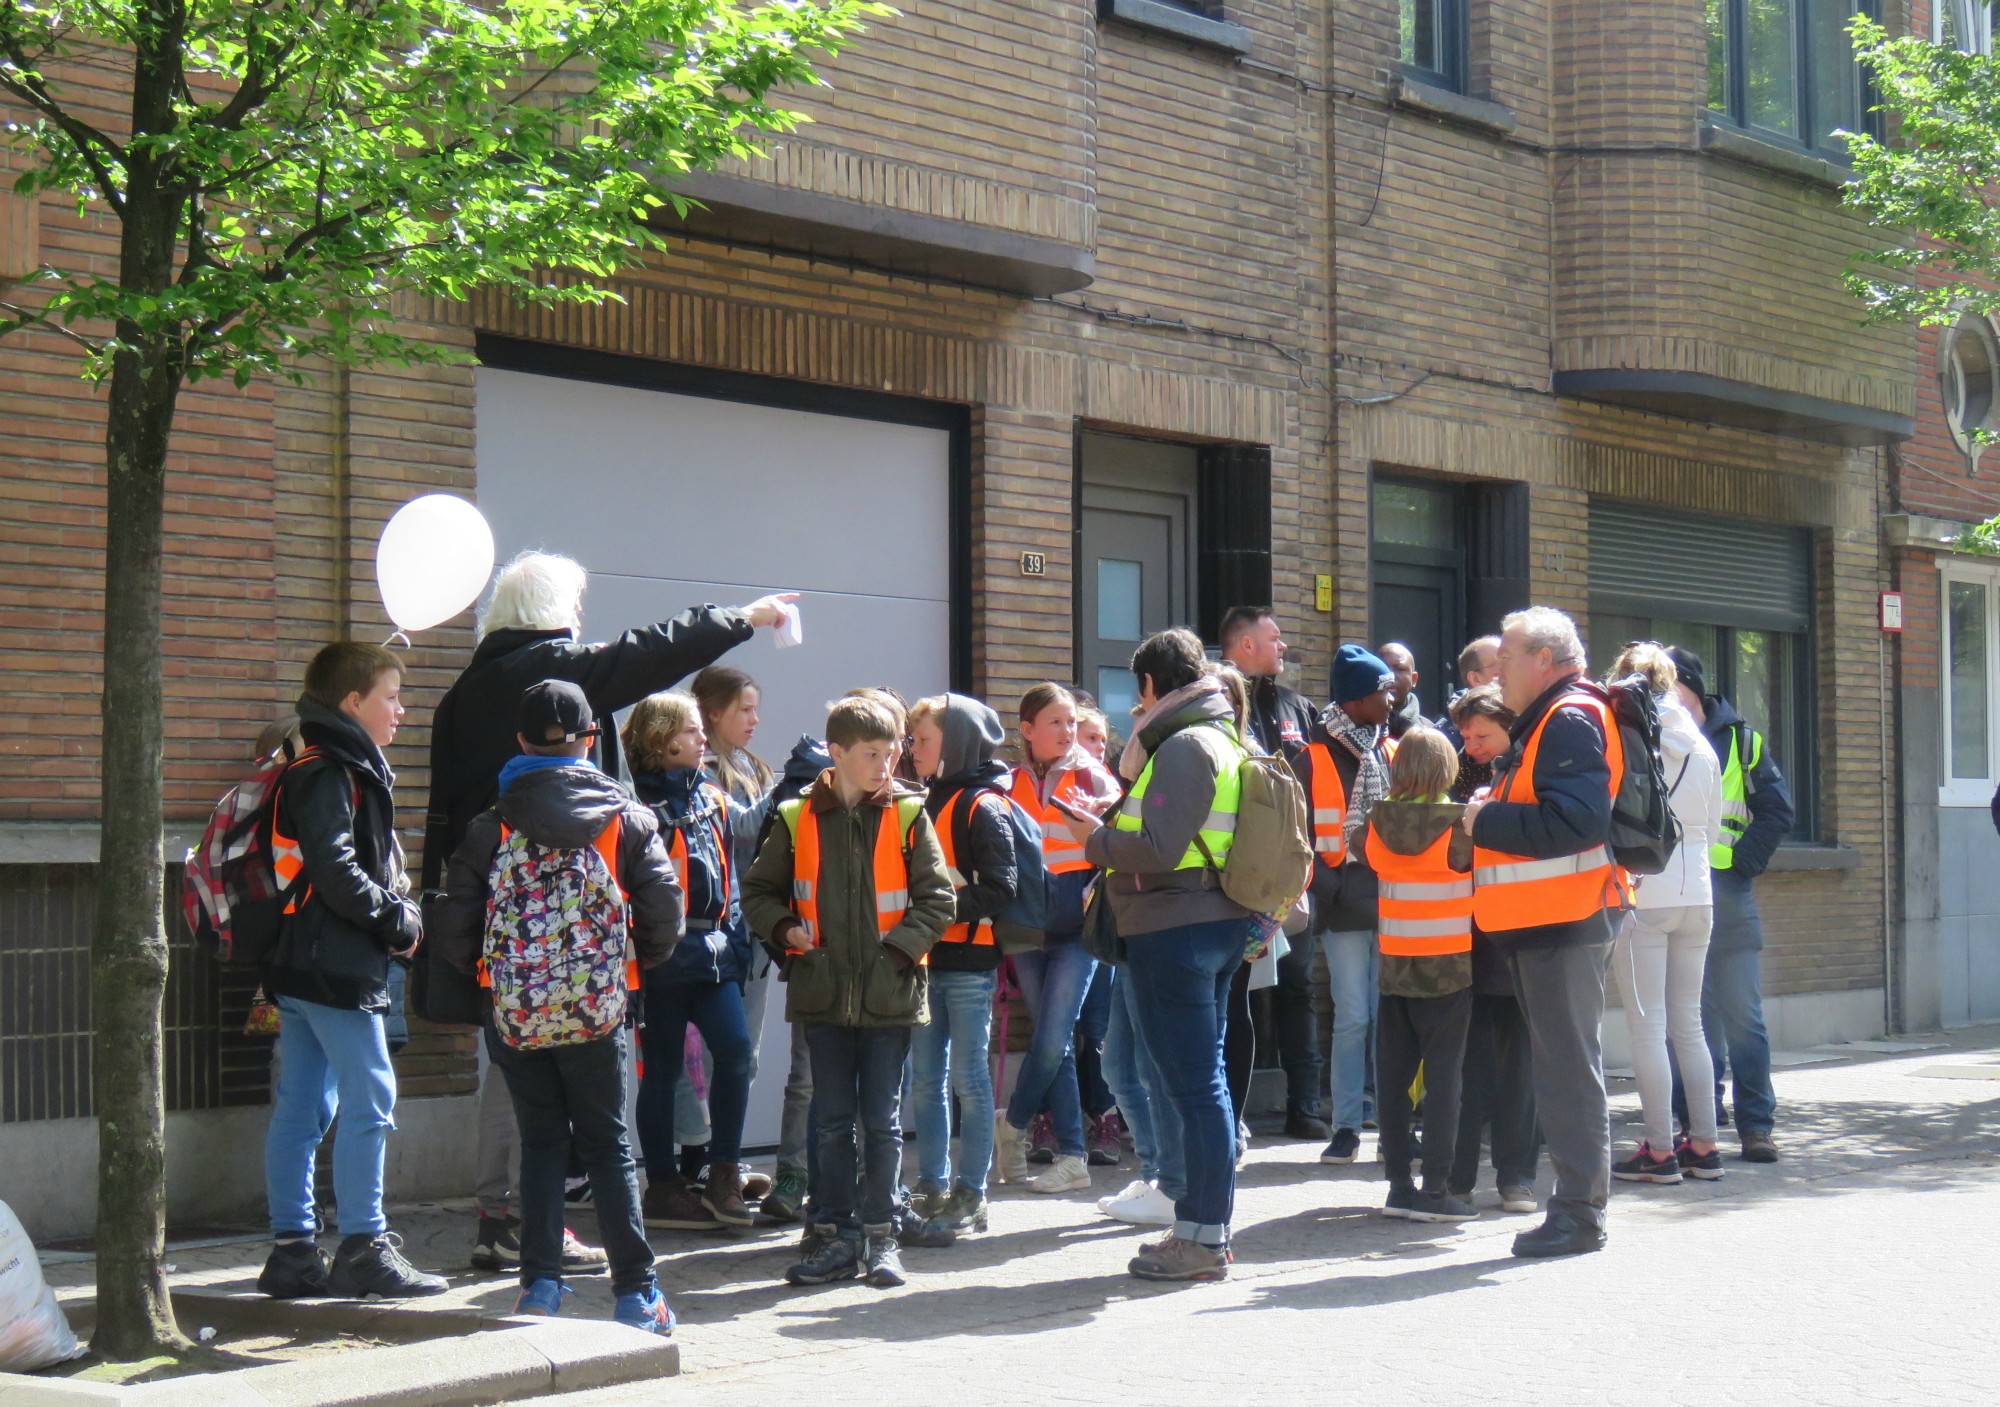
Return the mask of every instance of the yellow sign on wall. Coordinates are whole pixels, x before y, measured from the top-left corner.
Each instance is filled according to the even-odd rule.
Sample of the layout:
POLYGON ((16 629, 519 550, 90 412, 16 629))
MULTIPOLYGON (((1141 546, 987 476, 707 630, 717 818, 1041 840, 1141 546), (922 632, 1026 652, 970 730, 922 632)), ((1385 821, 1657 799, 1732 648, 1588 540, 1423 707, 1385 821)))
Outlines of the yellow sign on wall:
POLYGON ((1321 612, 1332 612, 1334 605, 1334 577, 1330 574, 1320 574, 1315 576, 1315 609, 1321 612))

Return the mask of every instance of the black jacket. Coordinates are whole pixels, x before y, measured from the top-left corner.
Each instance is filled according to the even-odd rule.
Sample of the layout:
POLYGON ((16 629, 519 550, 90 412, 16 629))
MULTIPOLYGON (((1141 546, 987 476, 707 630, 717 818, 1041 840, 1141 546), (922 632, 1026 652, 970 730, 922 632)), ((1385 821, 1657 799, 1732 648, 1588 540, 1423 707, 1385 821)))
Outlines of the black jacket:
MULTIPOLYGON (((687 845, 687 868, 683 880, 687 919, 685 940, 677 946, 671 959, 648 979, 676 984, 748 982, 754 945, 736 899, 741 877, 728 873, 726 847, 718 843, 717 829, 726 799, 719 786, 700 769, 688 768, 666 773, 633 771, 633 788, 641 801, 652 808, 661 825, 662 840, 672 855, 674 830, 678 829, 687 845)), ((730 832, 725 824, 722 832, 726 842, 730 832)))
MULTIPOLYGON (((1331 867, 1316 851, 1310 888, 1312 900, 1312 925, 1314 932, 1346 932, 1376 929, 1380 882, 1366 859, 1362 843, 1366 831, 1359 831, 1343 864, 1331 867)), ((1315 719, 1308 734, 1308 742, 1326 745, 1346 795, 1351 798, 1361 761, 1345 743, 1334 737, 1315 719)), ((1292 763, 1311 806, 1314 754, 1303 748, 1292 763)))
POLYGON ((433 909, 434 927, 429 939, 437 959, 466 974, 475 972, 483 950, 489 879, 504 823, 543 846, 577 848, 592 845, 616 815, 621 821, 615 877, 628 897, 628 935, 641 968, 654 968, 670 958, 683 928, 683 894, 651 809, 640 802, 622 784, 586 763, 528 771, 512 780, 495 807, 476 817, 448 863, 445 901, 433 909))
POLYGON ((353 720, 306 697, 297 704, 303 742, 323 754, 291 767, 280 784, 278 819, 283 831, 298 842, 310 891, 296 914, 285 920, 262 974, 265 991, 342 1009, 387 1012, 390 952, 407 950, 423 933, 416 904, 398 892, 402 858, 394 832, 393 775, 379 749, 353 720))
POLYGON ((568 631, 497 630, 479 643, 471 662, 442 698, 433 723, 430 784, 423 862, 423 886, 436 888, 448 857, 456 850, 473 819, 495 803, 499 770, 518 753, 517 716, 522 692, 545 679, 565 679, 581 686, 600 720, 708 665, 755 632, 741 611, 702 605, 664 622, 625 632, 610 643, 579 644, 568 631))
MULTIPOLYGON (((1765 872, 1777 847, 1789 835, 1797 815, 1792 796, 1766 739, 1758 764, 1746 777, 1747 804, 1750 812, 1749 824, 1734 848, 1730 870, 1715 872, 1718 880, 1733 878, 1746 883, 1765 872)), ((1748 764, 1754 732, 1728 700, 1714 695, 1704 697, 1703 732, 1725 770, 1735 731, 1744 733, 1742 762, 1748 764)))
POLYGON ((1274 675, 1250 680, 1250 721, 1258 744, 1268 755, 1292 758, 1312 740, 1318 712, 1304 696, 1280 683, 1274 675))
MULTIPOLYGON (((1541 737, 1533 777, 1534 803, 1493 801, 1479 811, 1472 835, 1478 847, 1533 859, 1548 859, 1577 854, 1608 842, 1612 807, 1606 741, 1594 715, 1576 706, 1556 709, 1541 737)), ((1546 947, 1609 941, 1612 932, 1606 912, 1576 922, 1508 930, 1495 936, 1497 941, 1519 947, 1546 947)), ((1495 764, 1494 794, 1500 793, 1505 774, 1518 766, 1520 752, 1542 719, 1576 680, 1568 678, 1550 687, 1520 717, 1510 733, 1511 747, 1495 764)))
MULTIPOLYGON (((968 878, 965 886, 956 890, 955 923, 978 923, 1002 911, 1013 899, 1018 889, 1018 874, 1011 829, 1004 815, 1004 803, 967 796, 954 809, 953 844, 958 870, 968 878)), ((936 825, 946 804, 968 788, 999 792, 1004 799, 1011 783, 1011 771, 998 761, 989 760, 982 768, 931 783, 925 809, 936 825)), ((932 971, 991 971, 998 968, 1003 956, 997 943, 980 943, 939 941, 929 952, 932 971)))

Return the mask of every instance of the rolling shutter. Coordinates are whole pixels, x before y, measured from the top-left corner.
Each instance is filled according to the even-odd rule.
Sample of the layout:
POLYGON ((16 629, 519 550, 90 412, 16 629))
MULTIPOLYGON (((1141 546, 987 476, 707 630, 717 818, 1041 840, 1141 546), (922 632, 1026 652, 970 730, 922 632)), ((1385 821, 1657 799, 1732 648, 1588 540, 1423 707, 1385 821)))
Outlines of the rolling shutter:
POLYGON ((1738 520, 1671 513, 1648 505, 1593 499, 1589 511, 1589 579, 1592 610, 1627 615, 1790 632, 1808 632, 1811 618, 1811 540, 1809 530, 1738 520))

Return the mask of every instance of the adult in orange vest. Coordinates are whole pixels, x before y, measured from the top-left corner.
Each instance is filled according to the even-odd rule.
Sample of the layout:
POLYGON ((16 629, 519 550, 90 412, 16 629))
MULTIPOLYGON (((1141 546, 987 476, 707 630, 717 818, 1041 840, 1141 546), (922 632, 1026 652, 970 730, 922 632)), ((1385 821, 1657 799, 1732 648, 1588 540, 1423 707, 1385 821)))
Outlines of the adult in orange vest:
POLYGON ((1534 1094, 1557 1183, 1542 1225, 1514 1239, 1514 1254, 1529 1257, 1585 1253, 1603 1247, 1611 1148, 1600 1040, 1607 958, 1612 932, 1607 911, 1619 902, 1620 888, 1608 845, 1612 801, 1623 766, 1607 705, 1577 687, 1587 660, 1572 618, 1550 607, 1534 607, 1505 617, 1498 663, 1503 701, 1518 714, 1509 753, 1497 761, 1494 783, 1468 801, 1463 824, 1474 843, 1475 921, 1507 954, 1532 1044, 1534 1094))
POLYGON ((1376 940, 1376 880, 1363 852, 1362 837, 1369 811, 1388 790, 1386 727, 1393 705, 1394 675, 1388 664, 1359 644, 1340 646, 1331 673, 1333 703, 1316 724, 1308 747, 1293 760, 1313 814, 1315 865, 1311 888, 1314 923, 1327 963, 1334 1012, 1331 1049, 1332 1137, 1319 1159, 1326 1164, 1352 1164, 1359 1154, 1361 1129, 1374 1119, 1372 1077, 1379 961, 1376 940))

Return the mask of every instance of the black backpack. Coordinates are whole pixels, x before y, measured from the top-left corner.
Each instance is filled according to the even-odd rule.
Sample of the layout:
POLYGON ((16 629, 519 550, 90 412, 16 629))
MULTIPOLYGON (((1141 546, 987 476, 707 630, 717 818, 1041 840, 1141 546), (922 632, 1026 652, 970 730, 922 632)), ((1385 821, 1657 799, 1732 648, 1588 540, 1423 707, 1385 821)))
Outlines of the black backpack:
POLYGON ((1670 805, 1671 792, 1665 780, 1660 751, 1661 728, 1656 703, 1643 677, 1634 675, 1605 686, 1579 678, 1577 686, 1607 702, 1620 735, 1625 762, 1623 779, 1613 800, 1609 844, 1616 862, 1634 875, 1658 875, 1665 870, 1682 838, 1682 828, 1670 805))

